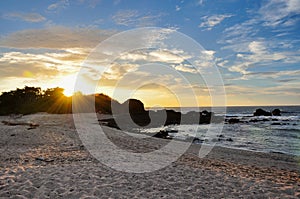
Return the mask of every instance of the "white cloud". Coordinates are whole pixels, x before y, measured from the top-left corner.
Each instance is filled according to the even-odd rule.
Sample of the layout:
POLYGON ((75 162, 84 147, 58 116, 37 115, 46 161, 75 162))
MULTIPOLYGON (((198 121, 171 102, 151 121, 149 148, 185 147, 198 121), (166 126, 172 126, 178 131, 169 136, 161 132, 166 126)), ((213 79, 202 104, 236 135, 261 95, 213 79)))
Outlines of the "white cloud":
POLYGON ((212 50, 203 50, 202 52, 201 50, 201 55, 205 55, 209 57, 213 57, 216 52, 212 50))
POLYGON ((117 23, 119 25, 123 25, 128 26, 135 22, 135 18, 139 17, 138 16, 138 11, 134 10, 123 10, 125 11, 120 11, 115 14, 112 18, 116 24, 117 23))
POLYGON ((109 69, 102 74, 102 79, 111 80, 118 80, 127 73, 130 72, 136 71, 138 67, 138 65, 134 64, 127 64, 129 63, 124 64, 114 63, 109 69))
POLYGON ((249 43, 248 47, 250 51, 251 52, 257 54, 265 54, 266 52, 266 48, 263 42, 261 41, 253 41, 249 43))
POLYGON ((198 0, 197 5, 201 5, 202 6, 203 5, 205 0, 198 0))
POLYGON ((113 31, 96 29, 82 28, 69 28, 61 26, 51 26, 44 29, 29 29, 16 32, 10 34, 5 36, 0 36, 0 47, 29 49, 27 48, 46 48, 55 49, 78 48, 91 48, 95 47, 98 43, 112 35, 117 32, 113 31))
POLYGON ((267 28, 274 33, 277 33, 276 37, 282 37, 291 34, 292 29, 297 28, 296 23, 299 23, 300 17, 299 18, 300 10, 300 1, 296 0, 269 0, 263 2, 259 10, 252 10, 251 12, 250 19, 238 24, 236 24, 228 28, 223 31, 224 34, 222 39, 217 43, 226 44, 230 44, 230 46, 224 48, 230 48, 239 45, 245 44, 252 41, 257 39, 257 35, 263 30, 263 32, 267 28))
POLYGON ((200 23, 199 27, 202 27, 208 29, 206 30, 210 30, 215 26, 219 24, 225 19, 234 16, 232 15, 226 14, 224 15, 220 15, 206 16, 202 17, 203 22, 201 23, 200 23))
POLYGON ((180 11, 181 9, 177 4, 175 8, 176 11, 180 11))
POLYGON ((273 68, 278 66, 280 67, 279 63, 286 65, 287 64, 294 64, 300 62, 300 50, 293 50, 293 42, 283 41, 279 41, 267 40, 262 38, 256 39, 256 40, 250 37, 248 41, 244 41, 236 42, 235 44, 231 44, 222 48, 223 49, 231 50, 236 52, 235 57, 236 58, 233 62, 229 67, 229 71, 241 73, 243 78, 245 79, 247 75, 252 72, 248 68, 267 67, 273 68))
POLYGON ((300 90, 299 85, 299 81, 294 81, 296 82, 284 82, 277 86, 269 87, 265 89, 265 93, 267 94, 274 95, 284 96, 286 99, 286 96, 289 96, 289 98, 293 99, 293 96, 296 96, 297 101, 295 102, 299 103, 299 99, 300 95, 299 96, 300 90))
POLYGON ((60 0, 55 3, 51 4, 47 7, 48 12, 49 11, 58 11, 56 10, 67 8, 65 7, 69 6, 69 1, 67 0, 60 0))
POLYGON ((246 62, 245 63, 241 63, 233 65, 232 65, 227 69, 232 72, 236 72, 242 74, 242 77, 241 77, 237 79, 241 79, 243 80, 247 79, 246 76, 249 72, 248 70, 249 66, 253 63, 246 62))
POLYGON ((45 75, 47 70, 57 70, 61 71, 70 72, 76 70, 80 67, 80 62, 86 58, 86 54, 71 53, 67 51, 65 51, 58 53, 49 52, 43 53, 25 53, 13 51, 11 52, 3 53, 0 59, 0 63, 1 67, 0 67, 3 71, 2 76, 5 73, 14 74, 14 72, 18 73, 26 69, 23 68, 27 68, 28 71, 36 72, 35 68, 37 67, 41 69, 40 71, 42 74, 42 70, 45 70, 45 75))
POLYGON ((189 73, 197 73, 197 70, 193 67, 191 65, 183 64, 178 64, 180 65, 176 65, 174 66, 175 70, 189 73))
MULTIPOLYGON (((79 1, 81 4, 86 3, 89 7, 94 8, 102 1, 100 0, 79 0, 79 1)), ((114 3, 115 5, 115 2, 114 3)))
POLYGON ((112 18, 115 23, 119 25, 130 26, 137 26, 142 27, 147 26, 151 26, 155 25, 162 15, 162 14, 155 15, 147 14, 142 14, 140 13, 136 10, 120 10, 122 11, 118 11, 112 18))
POLYGON ((250 72, 246 75, 249 76, 263 78, 271 78, 276 79, 286 77, 292 78, 295 77, 300 77, 300 70, 287 70, 283 71, 276 71, 260 72, 250 72))
POLYGON ((135 62, 138 61, 157 62, 162 62, 168 64, 179 64, 183 62, 187 59, 191 57, 190 56, 183 54, 185 53, 176 49, 172 49, 174 50, 154 50, 146 52, 147 51, 138 51, 125 53, 120 56, 120 59, 124 61, 131 61, 135 62))
POLYGON ((172 53, 172 52, 157 50, 159 51, 153 51, 149 53, 150 57, 151 55, 150 60, 162 62, 167 63, 181 63, 188 57, 182 57, 178 55, 172 53))
MULTIPOLYGON (((299 54, 300 56, 300 51, 296 51, 292 52, 288 51, 281 51, 277 52, 272 50, 271 46, 272 43, 262 40, 254 41, 247 43, 243 43, 241 49, 243 46, 243 51, 237 51, 236 57, 237 59, 234 64, 229 67, 229 71, 241 73, 244 79, 247 78, 244 76, 252 73, 247 69, 254 67, 265 66, 269 66, 274 67, 274 62, 279 62, 287 64, 292 63, 297 63, 300 61, 299 54)), ((236 46, 233 50, 240 50, 236 46)))
POLYGON ((7 14, 3 17, 10 19, 16 19, 28 22, 41 22, 46 20, 46 18, 41 15, 37 13, 24 13, 18 12, 14 12, 12 13, 7 14))
POLYGON ((299 21, 299 17, 295 17, 298 18, 298 19, 292 18, 295 16, 299 14, 300 14, 300 1, 298 0, 269 0, 268 2, 259 9, 259 13, 262 17, 265 26, 269 26, 274 27, 280 25, 285 26, 289 26, 293 25, 298 21, 299 21))

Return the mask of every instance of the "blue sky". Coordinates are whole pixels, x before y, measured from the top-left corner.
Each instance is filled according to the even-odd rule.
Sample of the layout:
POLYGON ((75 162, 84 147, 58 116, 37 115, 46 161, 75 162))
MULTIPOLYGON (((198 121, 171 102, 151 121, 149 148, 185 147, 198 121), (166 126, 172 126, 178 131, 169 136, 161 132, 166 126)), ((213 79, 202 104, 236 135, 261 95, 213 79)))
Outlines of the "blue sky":
MULTIPOLYGON (((300 1, 296 0, 229 0, 225 1, 217 0, 188 0, 141 1, 117 0, 113 1, 97 0, 73 0, 33 1, 9 0, 11 1, 0 1, 0 91, 5 91, 26 85, 46 87, 60 86, 70 90, 81 64, 91 51, 103 40, 119 32, 142 27, 156 27, 169 28, 185 34, 200 44, 209 52, 221 73, 224 83, 228 105, 258 105, 299 104, 300 98, 300 1)), ((158 100, 147 101, 149 95, 145 93, 138 95, 151 106, 167 99, 166 95, 158 100)), ((204 105, 209 104, 207 94, 204 90, 197 95, 204 105)), ((193 81, 193 87, 202 84, 193 80, 195 76, 187 70, 180 70, 193 81)), ((103 91, 104 93, 111 94, 108 83, 103 91)), ((185 106, 194 106, 193 102, 185 106)), ((121 101, 125 99, 119 96, 121 101)), ((163 105, 168 106, 167 101, 163 105)))

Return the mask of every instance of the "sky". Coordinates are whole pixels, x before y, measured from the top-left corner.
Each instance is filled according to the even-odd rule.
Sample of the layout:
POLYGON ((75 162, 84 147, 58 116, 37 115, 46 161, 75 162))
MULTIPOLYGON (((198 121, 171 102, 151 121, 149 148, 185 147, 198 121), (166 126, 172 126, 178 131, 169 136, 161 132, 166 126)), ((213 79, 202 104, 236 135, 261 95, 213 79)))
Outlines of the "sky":
POLYGON ((131 0, 69 0, 33 1, 11 0, 9 1, 0 1, 0 92, 31 86, 46 88, 63 87, 66 95, 71 95, 75 89, 87 94, 92 89, 107 94, 122 102, 130 97, 141 99, 148 106, 206 106, 214 104, 213 99, 224 97, 227 106, 243 105, 300 105, 300 0, 165 0, 161 1, 131 0), (149 49, 133 49, 118 54, 112 62, 105 62, 112 54, 116 55, 121 45, 125 49, 143 44, 149 49), (190 46, 192 52, 180 48, 191 41, 201 45, 202 51, 190 46), (205 80, 209 73, 220 74, 222 81, 211 79, 219 77, 211 76, 209 81, 205 80), (152 35, 143 29, 147 27, 159 27, 152 35), (186 36, 179 41, 173 37, 180 33, 186 36), (174 45, 166 45, 166 38, 171 38, 174 45), (81 70, 86 71, 83 78, 78 78, 81 70), (134 35, 127 31, 138 30, 140 34, 134 35), (114 41, 108 47, 104 45, 105 41, 114 41), (221 85, 225 90, 225 94, 222 93, 221 85), (81 86, 74 86, 80 81, 81 86), (101 55, 94 53, 101 51, 101 55), (195 60, 191 63, 186 60, 195 60))

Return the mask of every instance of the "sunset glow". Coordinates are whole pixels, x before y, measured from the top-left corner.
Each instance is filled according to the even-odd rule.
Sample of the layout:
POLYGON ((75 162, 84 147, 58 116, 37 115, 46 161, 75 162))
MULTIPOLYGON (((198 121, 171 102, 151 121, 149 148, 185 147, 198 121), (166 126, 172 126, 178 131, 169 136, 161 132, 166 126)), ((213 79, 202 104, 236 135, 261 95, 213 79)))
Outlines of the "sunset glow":
POLYGON ((64 88, 64 95, 70 97, 68 96, 72 96, 74 92, 74 90, 77 74, 72 74, 74 75, 69 75, 62 77, 59 83, 58 82, 59 87, 64 88))
POLYGON ((85 60, 89 60, 94 67, 87 67, 80 84, 75 90, 88 94, 96 92, 104 93, 113 97, 120 101, 126 100, 124 94, 132 93, 132 88, 137 85, 150 85, 138 91, 137 97, 149 106, 160 104, 165 105, 169 98, 168 106, 179 106, 171 94, 161 88, 152 86, 148 83, 156 82, 170 85, 177 95, 184 99, 184 106, 206 106, 211 104, 210 89, 197 72, 210 68, 208 63, 213 62, 222 75, 226 92, 227 105, 292 105, 299 104, 299 98, 300 72, 299 68, 300 58, 299 26, 300 2, 291 0, 283 1, 268 0, 255 2, 249 1, 176 1, 142 1, 145 3, 118 1, 114 3, 109 1, 42 1, 37 4, 35 1, 22 2, 17 0, 0 2, 0 8, 3 15, 0 19, 1 27, 0 36, 0 92, 8 91, 26 86, 33 86, 45 88, 54 87, 63 87, 65 96, 71 96, 74 91, 74 85, 76 81, 76 74, 80 71, 85 60), (119 54, 115 63, 104 64, 103 61, 113 54, 114 50, 118 50, 118 43, 114 44, 109 48, 105 49, 99 57, 90 57, 91 52, 102 42, 119 33, 141 27, 159 27, 167 29, 148 39, 144 39, 140 36, 123 39, 129 47, 137 43, 143 43, 149 46, 165 38, 173 31, 181 32, 203 46, 204 50, 200 55, 192 55, 178 48, 177 43, 172 49, 149 49, 145 51, 135 50, 119 54), (189 84, 172 75, 167 72, 159 74, 152 70, 138 70, 143 64, 163 64, 190 81, 189 84), (197 103, 192 101, 185 91, 192 88, 196 95, 197 103), (195 66, 190 65, 186 60, 197 56, 202 58, 195 66), (122 85, 116 86, 123 79, 122 85))

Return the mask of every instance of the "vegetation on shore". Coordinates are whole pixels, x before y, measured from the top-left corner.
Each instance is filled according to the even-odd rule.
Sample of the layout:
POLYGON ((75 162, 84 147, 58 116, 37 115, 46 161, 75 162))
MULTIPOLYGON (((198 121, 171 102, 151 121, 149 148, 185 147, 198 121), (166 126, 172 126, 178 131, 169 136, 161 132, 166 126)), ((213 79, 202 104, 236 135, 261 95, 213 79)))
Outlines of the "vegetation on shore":
MULTIPOLYGON (((3 92, 0 96, 0 115, 19 114, 31 114, 39 112, 43 112, 60 114, 71 113, 72 111, 72 97, 68 97, 63 94, 64 89, 58 87, 54 88, 50 88, 43 90, 39 87, 31 87, 25 86, 24 88, 20 89, 13 90, 8 92, 3 92)), ((118 104, 119 102, 110 98, 109 96, 102 94, 88 95, 84 95, 80 93, 76 93, 76 97, 80 98, 80 101, 88 101, 95 100, 95 110, 98 112, 110 114, 111 112, 111 103, 113 102, 118 104)))

